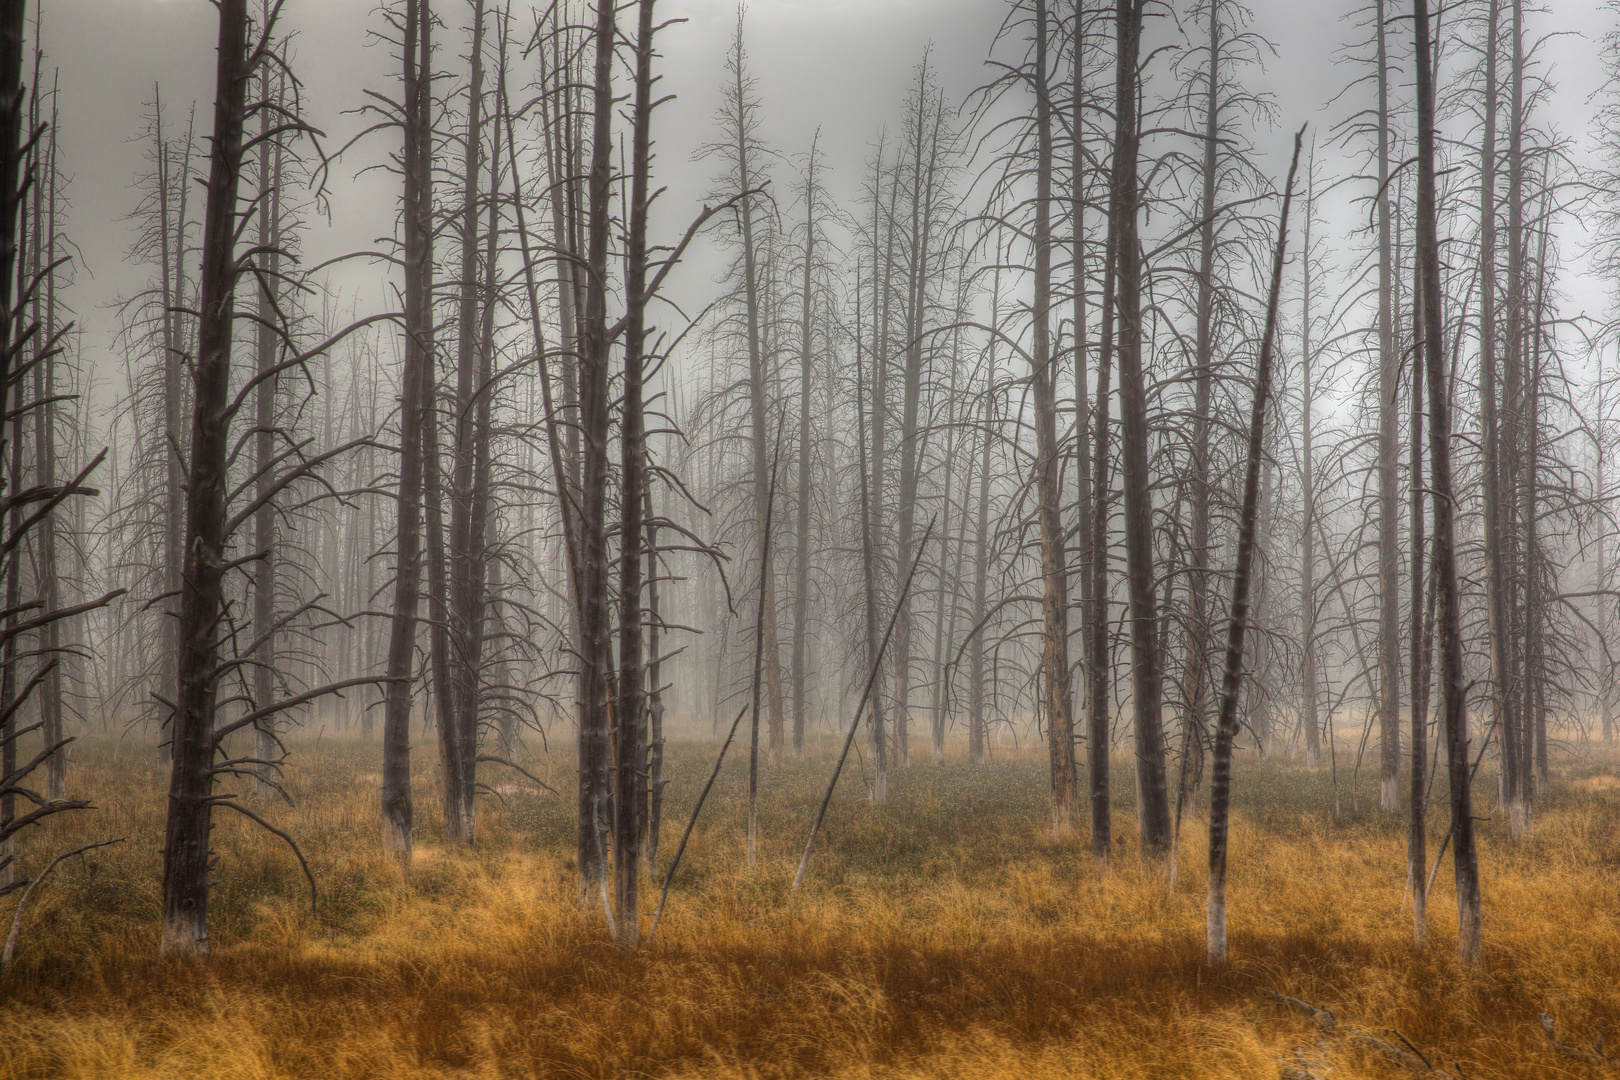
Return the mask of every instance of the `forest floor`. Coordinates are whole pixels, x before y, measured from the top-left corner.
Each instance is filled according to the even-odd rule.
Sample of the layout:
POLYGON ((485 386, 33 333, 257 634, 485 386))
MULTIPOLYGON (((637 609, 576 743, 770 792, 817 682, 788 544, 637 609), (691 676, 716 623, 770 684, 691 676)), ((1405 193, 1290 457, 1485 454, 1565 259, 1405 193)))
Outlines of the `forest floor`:
MULTIPOLYGON (((523 760, 567 798, 488 768, 506 800, 481 800, 476 849, 451 852, 442 843, 432 740, 416 743, 416 861, 408 876, 382 855, 377 820, 378 744, 296 741, 288 787, 295 803, 262 811, 303 845, 319 886, 319 912, 287 847, 228 810, 216 815, 211 961, 165 965, 157 960, 164 784, 150 748, 90 739, 77 744, 70 785, 100 809, 58 817, 24 839, 24 870, 37 873, 48 853, 115 836, 125 842, 62 865, 29 906, 12 975, 0 989, 0 1078, 257 1078, 640 1077, 1396 1077, 1422 1073, 1379 1047, 1410 1045, 1456 1080, 1620 1075, 1588 1050, 1601 1039, 1620 1052, 1620 756, 1565 757, 1528 838, 1510 839, 1499 812, 1481 825, 1485 950, 1477 973, 1459 969, 1449 854, 1435 882, 1426 947, 1413 946, 1404 820, 1380 814, 1367 766, 1353 789, 1350 761, 1313 770, 1273 761, 1239 763, 1230 867, 1230 965, 1217 972, 1204 962, 1205 816, 1187 823, 1177 887, 1137 856, 1129 758, 1116 758, 1114 869, 1095 874, 1086 835, 1051 840, 1045 762, 1027 751, 972 769, 959 754, 891 772, 887 806, 862 799, 863 763, 852 759, 800 896, 787 893, 832 757, 830 740, 781 770, 761 763, 760 863, 745 864, 747 746, 735 747, 685 854, 656 941, 634 954, 613 947, 600 917, 582 918, 575 903, 572 755, 565 744, 523 760), (1330 1009, 1341 1022, 1332 1033, 1267 990, 1330 1009), (1559 1049, 1538 1016, 1553 1018, 1559 1049)), ((699 740, 671 746, 663 851, 672 854, 715 749, 699 740)), ((1440 807, 1429 820, 1431 862, 1447 827, 1440 807)), ((1494 778, 1479 776, 1477 813, 1492 811, 1494 778)), ((645 881, 642 909, 650 914, 662 876, 645 881)))

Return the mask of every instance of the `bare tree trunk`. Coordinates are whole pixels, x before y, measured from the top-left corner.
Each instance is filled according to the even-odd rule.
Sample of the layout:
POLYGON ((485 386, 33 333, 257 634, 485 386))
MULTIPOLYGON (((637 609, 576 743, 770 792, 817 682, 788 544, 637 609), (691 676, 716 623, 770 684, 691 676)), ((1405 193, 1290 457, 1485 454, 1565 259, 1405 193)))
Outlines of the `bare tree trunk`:
POLYGON ((1309 173, 1302 256, 1301 396, 1302 403, 1300 477, 1302 505, 1301 568, 1301 716, 1307 766, 1314 768, 1320 764, 1320 729, 1316 629, 1316 481, 1314 469, 1313 414, 1315 387, 1312 382, 1314 356, 1311 339, 1312 315, 1311 233, 1313 206, 1314 152, 1309 173))
MULTIPOLYGON (((758 257, 754 236, 752 196, 744 194, 738 205, 744 250, 744 291, 749 372, 749 389, 756 545, 764 549, 764 507, 768 484, 767 428, 770 423, 766 365, 768 361, 761 343, 761 308, 758 257)), ((784 718, 774 582, 765 581, 764 659, 768 694, 768 733, 771 764, 781 766, 784 754, 784 718)), ((752 129, 746 105, 747 81, 743 48, 742 17, 739 9, 732 70, 737 111, 735 135, 736 139, 737 193, 748 193, 757 185, 752 156, 752 129)))
MULTIPOLYGON (((174 233, 169 232, 169 194, 171 182, 167 144, 162 137, 161 108, 158 104, 157 139, 159 163, 160 248, 163 315, 165 442, 164 591, 170 597, 164 607, 162 654, 159 685, 170 701, 177 697, 179 600, 183 559, 184 494, 181 458, 184 354, 178 309, 185 304, 185 235, 187 198, 190 187, 189 164, 194 131, 189 123, 180 170, 178 207, 174 233)), ((172 729, 167 714, 160 732, 159 763, 167 767, 172 755, 172 729)))
POLYGON ((1417 259, 1423 311, 1422 337, 1430 402, 1429 443, 1435 542, 1434 568, 1440 600, 1441 677, 1450 779, 1454 865, 1459 918, 1459 955, 1464 966, 1474 967, 1479 963, 1481 914, 1478 867, 1471 802, 1466 702, 1460 630, 1460 601, 1455 556, 1453 490, 1450 451, 1451 431, 1442 334, 1441 303, 1435 198, 1434 93, 1431 66, 1428 0, 1414 0, 1418 140, 1417 259))
POLYGON ((195 400, 187 489, 186 571, 181 601, 179 676, 174 753, 164 845, 162 951, 165 957, 207 956, 209 949, 207 917, 214 754, 215 671, 218 661, 216 629, 220 619, 227 479, 229 374, 236 273, 234 243, 247 79, 247 0, 221 0, 211 163, 205 214, 195 400))
MULTIPOLYGON (((14 325, 14 311, 20 312, 26 283, 24 271, 28 237, 27 210, 20 190, 22 111, 25 92, 21 80, 24 3, 20 0, 0 0, 0 374, 0 403, 7 403, 6 386, 13 385, 10 401, 12 452, 5 490, 12 493, 19 491, 20 418, 23 381, 9 379, 12 360, 22 356, 22 327, 14 325)), ((18 768, 17 737, 16 623, 20 597, 19 559, 13 556, 6 561, 5 600, 5 643, 0 649, 0 706, 5 712, 0 731, 0 776, 15 777, 18 768)), ((15 845, 16 795, 14 784, 7 784, 0 806, 0 885, 12 886, 16 879, 15 845)), ((22 504, 14 504, 6 522, 9 534, 20 532, 22 504)))
MULTIPOLYGON (((258 375, 262 380, 256 388, 256 420, 255 443, 256 500, 262 502, 254 517, 254 552, 259 558, 254 570, 253 603, 253 628, 258 650, 253 669, 254 708, 265 708, 273 702, 276 669, 275 584, 277 563, 276 508, 270 501, 274 483, 277 378, 271 373, 276 362, 277 328, 283 323, 278 309, 279 248, 281 244, 279 144, 267 137, 272 125, 282 119, 267 109, 261 113, 259 158, 260 186, 258 209, 259 225, 258 321, 255 328, 258 375)), ((266 800, 275 794, 275 763, 280 757, 275 718, 267 716, 256 728, 256 794, 266 800)), ((261 78, 265 100, 273 100, 267 66, 261 78)))
POLYGON ((766 514, 762 534, 765 541, 761 551, 760 580, 757 593, 758 601, 755 624, 755 649, 751 668, 750 743, 746 854, 748 866, 753 866, 757 860, 758 758, 760 701, 767 597, 772 571, 770 560, 771 550, 771 520, 776 490, 776 458, 773 454, 769 486, 766 499, 766 514))
POLYGON ((1525 749, 1519 771, 1523 786, 1525 828, 1530 828, 1536 794, 1545 791, 1549 781, 1545 703, 1546 661, 1544 640, 1547 623, 1542 597, 1539 527, 1540 513, 1541 392, 1546 280, 1547 218, 1550 197, 1543 172, 1538 212, 1538 252, 1536 260, 1536 295, 1527 329, 1532 339, 1525 396, 1524 427, 1526 436, 1525 473, 1522 488, 1525 529, 1525 601, 1526 639, 1525 678, 1526 698, 1522 724, 1525 749))
POLYGON ((475 786, 483 609, 483 559, 474 539, 478 431, 475 393, 481 361, 478 187, 482 141, 483 48, 485 15, 483 0, 472 0, 472 29, 460 216, 460 271, 458 284, 457 351, 453 460, 450 488, 449 583, 445 625, 439 633, 445 638, 447 666, 442 683, 436 670, 435 689, 440 698, 440 739, 446 841, 454 847, 473 843, 475 836, 475 786))
POLYGON ((1109 654, 1108 623, 1108 550, 1107 541, 1110 489, 1108 451, 1110 429, 1109 388, 1113 350, 1114 296, 1116 285, 1116 240, 1111 212, 1108 238, 1105 242, 1103 303, 1101 310, 1096 403, 1093 433, 1093 513, 1090 542, 1093 603, 1088 630, 1088 707, 1087 730, 1093 858, 1100 871, 1107 872, 1111 857, 1111 830, 1110 755, 1112 734, 1108 702, 1109 654))
POLYGON ((1385 813, 1399 812, 1398 782, 1400 769, 1399 660, 1400 613, 1398 543, 1399 517, 1397 472, 1399 359, 1391 334, 1389 236, 1387 197, 1388 166, 1388 115, 1385 25, 1379 0, 1377 26, 1379 178, 1380 184, 1377 207, 1380 246, 1378 303, 1379 397, 1378 479, 1379 581, 1378 710, 1380 746, 1380 804, 1385 813))
MULTIPOLYGON (((36 262, 43 258, 43 272, 35 275, 36 306, 41 290, 45 297, 44 319, 36 318, 36 340, 43 351, 35 368, 35 415, 36 483, 46 490, 55 488, 56 426, 56 241, 57 237, 56 96, 54 92, 43 174, 36 179, 36 262)), ((61 621, 52 621, 41 629, 42 649, 46 669, 40 687, 42 735, 47 746, 60 744, 65 738, 62 681, 61 621)), ((47 514, 35 527, 38 534, 37 590, 43 616, 54 615, 60 606, 55 516, 47 514)), ((67 798, 65 749, 52 754, 47 764, 47 797, 54 800, 67 798)))
POLYGON ((1481 154, 1480 253, 1480 376, 1484 546, 1486 562, 1487 614, 1490 650, 1492 726, 1501 755, 1498 779, 1500 801, 1509 809, 1510 828, 1517 830, 1523 826, 1517 755, 1510 750, 1517 745, 1517 724, 1510 686, 1508 607, 1503 548, 1502 467, 1498 407, 1496 345, 1496 205, 1497 47, 1500 5, 1494 0, 1489 4, 1484 63, 1484 113, 1481 154))
MULTIPOLYGON (((888 463, 887 450, 889 357, 893 291, 892 287, 897 239, 896 219, 900 181, 900 154, 893 165, 887 215, 881 214, 882 148, 881 142, 874 175, 873 249, 875 262, 873 311, 875 320, 872 360, 872 461, 871 529, 874 552, 884 536, 888 463), (880 218, 887 227, 886 242, 880 254, 878 243, 880 218)), ((903 764, 905 735, 894 730, 905 726, 908 717, 898 701, 893 704, 892 725, 885 725, 881 705, 881 676, 872 693, 874 739, 882 732, 882 754, 875 753, 874 801, 881 802, 886 798, 887 767, 896 750, 903 764)), ((876 568, 872 580, 875 588, 882 581, 876 568)))
MULTIPOLYGON (((931 754, 935 765, 943 762, 946 730, 946 649, 954 634, 958 595, 957 589, 963 567, 962 543, 965 537, 965 514, 957 519, 956 556, 954 572, 950 566, 950 548, 952 544, 953 487, 959 442, 958 425, 966 419, 959 414, 958 378, 960 366, 960 327, 953 332, 949 382, 946 392, 946 418, 945 473, 942 498, 943 516, 935 608, 934 671, 931 707, 931 754)), ((960 322, 966 317, 962 294, 959 290, 955 322, 960 322)))
POLYGON ((1213 757, 1210 814, 1207 920, 1207 954, 1211 965, 1224 965, 1227 958, 1226 911, 1226 880, 1232 749, 1238 726, 1237 706, 1243 679, 1243 654, 1248 621, 1249 595, 1253 565, 1267 398, 1271 390, 1273 344, 1276 330, 1290 206, 1304 128, 1295 136, 1293 156, 1284 190, 1284 197, 1273 261, 1266 316, 1257 367, 1249 429, 1245 481, 1230 620, 1226 645, 1222 689, 1213 757))
POLYGON ((1139 196, 1137 99, 1139 92, 1138 66, 1143 0, 1117 0, 1116 125, 1110 228, 1116 239, 1118 340, 1127 569, 1133 648, 1133 707, 1141 850, 1146 857, 1161 858, 1168 852, 1172 832, 1166 776, 1161 709, 1163 676, 1158 648, 1153 541, 1153 509, 1148 464, 1147 390, 1142 366, 1141 263, 1137 234, 1139 196))
POLYGON ((638 878, 641 831, 645 812, 646 752, 643 713, 645 708, 642 563, 646 501, 645 461, 647 456, 643 395, 647 266, 647 235, 654 0, 639 0, 632 138, 631 194, 625 288, 628 309, 625 330, 623 399, 621 407, 619 692, 615 710, 615 889, 617 941, 630 949, 639 944, 638 878))
POLYGON ((986 388, 982 398, 982 429, 978 486, 974 581, 973 634, 970 645, 969 702, 969 759, 972 764, 983 764, 986 748, 984 625, 987 615, 986 599, 989 555, 988 544, 990 471, 996 419, 996 354, 999 332, 1001 255, 998 248, 997 263, 992 269, 991 312, 991 332, 986 347, 986 388))
POLYGON ((1182 691, 1186 709, 1182 730, 1182 759, 1176 819, 1193 814, 1197 788, 1202 775, 1207 728, 1205 694, 1209 676, 1207 658, 1210 644, 1207 590, 1210 537, 1210 416, 1214 377, 1213 334, 1216 177, 1219 121, 1220 2, 1211 0, 1209 7, 1208 72, 1205 92, 1204 143, 1200 204, 1199 271, 1196 300, 1195 356, 1196 372, 1192 446, 1191 516, 1188 579, 1188 621, 1185 634, 1185 658, 1182 691))
POLYGON ((647 601, 647 663, 648 699, 646 732, 647 768, 647 808, 643 832, 643 851, 648 864, 655 874, 657 868, 663 797, 664 712, 660 646, 661 618, 658 585, 658 527, 653 512, 650 485, 643 488, 646 527, 647 601))
POLYGON ((1532 781, 1523 750, 1523 730, 1533 722, 1524 698, 1530 664, 1526 593, 1529 587, 1531 558, 1524 545, 1522 491, 1528 424, 1525 379, 1525 259, 1527 243, 1524 230, 1523 68, 1522 5, 1516 0, 1510 0, 1508 153, 1507 202, 1508 232, 1505 347, 1503 353, 1505 406, 1500 426, 1509 441, 1500 464, 1500 528, 1503 535, 1507 626, 1507 685, 1521 700, 1507 703, 1498 745, 1504 754, 1500 761, 1507 789, 1504 793, 1511 831, 1523 830, 1532 781))
POLYGON ((810 407, 812 367, 811 334, 812 312, 812 278, 816 248, 817 148, 820 130, 813 138, 807 165, 805 235, 801 288, 800 337, 799 451, 798 458, 794 618, 792 656, 792 677, 793 717, 792 744, 795 758, 803 759, 805 734, 806 652, 808 624, 811 433, 810 407))
POLYGON ((580 329, 579 410, 583 457, 580 530, 581 596, 581 637, 578 650, 583 671, 580 728, 581 848, 588 848, 581 864, 581 885, 588 904, 599 890, 606 905, 607 839, 612 818, 609 677, 609 574, 606 532, 610 345, 606 310, 612 178, 612 68, 616 38, 615 4, 602 0, 596 9, 591 155, 588 189, 585 305, 580 329))
POLYGON ((403 213, 406 317, 400 422, 401 440, 396 523, 396 562, 393 606, 386 671, 391 680, 385 690, 381 802, 385 849, 408 866, 411 856, 413 819, 410 780, 410 716, 412 707, 417 615, 421 581, 424 430, 426 426, 432 368, 431 258, 431 11, 428 0, 407 0, 403 50, 405 119, 402 164, 404 176, 403 213))
MULTIPOLYGON (((874 499, 871 494, 867 456, 867 425, 865 411, 867 396, 863 367, 862 337, 856 333, 856 391, 858 447, 861 490, 861 538, 867 667, 875 674, 881 659, 877 632, 876 597, 877 588, 874 537, 874 499)), ((871 679, 871 732, 874 761, 873 802, 881 804, 886 800, 887 746, 883 712, 877 690, 880 678, 871 679)), ((857 280, 857 328, 860 323, 860 288, 857 280)), ((858 715, 852 722, 859 723, 858 715)))
POLYGON ((1049 321, 1051 304, 1052 248, 1050 213, 1053 164, 1050 97, 1047 82, 1047 0, 1035 0, 1036 185, 1034 235, 1034 291, 1031 365, 1037 447, 1035 463, 1043 587, 1043 642, 1042 663, 1052 800, 1052 832, 1055 839, 1065 835, 1074 823, 1077 809, 1076 776, 1067 643, 1067 583, 1060 495, 1053 362, 1049 321))
POLYGON ((1073 0, 1071 16, 1070 182, 1071 254, 1071 295, 1074 346, 1075 414, 1075 470, 1078 490, 1076 524, 1078 577, 1080 582, 1079 615, 1081 626, 1081 661, 1077 668, 1084 673, 1086 701, 1090 699, 1090 670, 1087 640, 1094 605, 1100 601, 1094 596, 1092 567, 1096 556, 1092 548, 1094 501, 1090 440, 1091 410, 1087 380, 1088 342, 1085 255, 1085 175, 1087 167, 1084 136, 1085 117, 1083 25, 1084 0, 1073 0))
POLYGON ((1411 761, 1408 826, 1408 875, 1413 907, 1414 941, 1421 946, 1426 936, 1426 905, 1427 883, 1426 838, 1428 684, 1426 667, 1424 546, 1426 542, 1424 520, 1425 507, 1423 461, 1423 373, 1415 362, 1412 367, 1410 430, 1410 596, 1411 606, 1410 675, 1412 680, 1410 753, 1411 761))
MULTIPOLYGON (((918 75, 913 131, 909 253, 904 331, 905 341, 900 442, 900 469, 896 515, 896 581, 903 575, 911 560, 915 521, 922 436, 918 420, 923 365, 922 338, 926 300, 942 107, 933 106, 931 139, 929 135, 928 60, 926 53, 918 75), (928 148, 927 166, 923 164, 925 143, 928 148)), ((902 765, 910 765, 909 741, 910 697, 913 622, 909 599, 901 608, 896 630, 894 722, 897 754, 902 765)))

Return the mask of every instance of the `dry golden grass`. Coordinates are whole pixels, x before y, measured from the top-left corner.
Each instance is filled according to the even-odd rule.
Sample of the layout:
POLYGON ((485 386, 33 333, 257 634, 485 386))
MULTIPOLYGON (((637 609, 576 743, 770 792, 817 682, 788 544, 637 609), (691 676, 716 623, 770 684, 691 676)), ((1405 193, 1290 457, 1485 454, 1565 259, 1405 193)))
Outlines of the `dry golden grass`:
MULTIPOLYGON (((328 740, 295 744, 291 807, 269 813, 304 844, 320 885, 320 914, 312 917, 300 870, 280 843, 228 812, 217 815, 213 961, 199 966, 156 962, 163 797, 150 753, 88 740, 72 767, 75 791, 93 795, 101 810, 60 818, 25 841, 25 868, 35 872, 50 852, 109 835, 129 840, 60 868, 27 917, 15 972, 0 990, 0 1077, 104 1078, 675 1077, 1275 1077, 1303 1046, 1315 1072, 1339 1078, 1403 1076, 1402 1067, 1342 1040, 1319 1046, 1312 1021, 1269 1002, 1266 987, 1309 1000, 1373 1032, 1397 1030, 1454 1076, 1538 1078, 1597 1075, 1547 1042, 1536 1015, 1549 1012, 1568 1043, 1620 1037, 1620 759, 1573 764, 1543 800, 1533 836, 1515 842, 1496 819, 1482 827, 1486 952, 1478 974, 1458 970, 1449 858, 1431 899, 1430 945, 1415 949, 1403 896, 1405 824, 1369 811, 1375 790, 1367 774, 1353 800, 1343 772, 1338 822, 1329 774, 1265 762, 1239 767, 1231 865, 1231 967, 1218 973, 1203 964, 1204 820, 1187 829, 1177 893, 1134 855, 1134 820, 1118 814, 1114 873, 1095 878, 1084 834, 1058 844, 1047 837, 1044 764, 1025 755, 974 770, 958 760, 893 772, 888 807, 866 804, 853 760, 802 897, 786 894, 831 755, 828 746, 779 772, 762 769, 761 865, 743 865, 746 756, 730 760, 687 852, 655 945, 626 955, 574 905, 572 804, 516 782, 506 803, 483 806, 476 851, 446 851, 436 816, 431 743, 417 749, 418 854, 408 878, 381 855, 375 808, 378 746, 328 740)), ((706 743, 673 747, 666 859, 713 759, 706 743)), ((531 766, 561 790, 571 791, 571 755, 561 749, 531 766)))

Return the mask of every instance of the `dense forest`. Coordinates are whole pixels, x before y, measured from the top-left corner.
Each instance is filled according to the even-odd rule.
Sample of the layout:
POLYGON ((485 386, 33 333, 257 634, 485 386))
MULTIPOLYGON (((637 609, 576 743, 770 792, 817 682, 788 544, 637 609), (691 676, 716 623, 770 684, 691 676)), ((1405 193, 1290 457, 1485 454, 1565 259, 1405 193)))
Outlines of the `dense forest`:
POLYGON ((773 145, 748 10, 736 9, 706 131, 667 131, 660 42, 688 12, 656 1, 381 0, 365 19, 388 80, 346 86, 341 132, 319 127, 299 62, 301 4, 251 0, 191 5, 219 33, 212 100, 178 100, 160 79, 142 108, 141 171, 127 190, 125 269, 145 283, 109 308, 117 333, 86 334, 75 320, 83 273, 52 47, 95 26, 0 0, 0 932, 0 1076, 967 1075, 1592 1076, 1620 1069, 1602 1036, 1620 1037, 1620 755, 1617 751, 1620 322, 1571 296, 1620 284, 1620 5, 1575 25, 1525 0, 1298 5, 1289 17, 1333 20, 1340 47, 1322 98, 1262 90, 1273 28, 1235 0, 1001 0, 976 87, 958 95, 930 49, 891 60, 910 72, 903 97, 872 103, 862 175, 833 182, 822 130, 773 145), (364 249, 326 252, 363 175, 392 201, 393 230, 364 249), (1604 86, 1573 116, 1557 92, 1559 42, 1575 33, 1601 44, 1604 86), (671 206, 658 149, 674 138, 709 180, 701 201, 671 206))

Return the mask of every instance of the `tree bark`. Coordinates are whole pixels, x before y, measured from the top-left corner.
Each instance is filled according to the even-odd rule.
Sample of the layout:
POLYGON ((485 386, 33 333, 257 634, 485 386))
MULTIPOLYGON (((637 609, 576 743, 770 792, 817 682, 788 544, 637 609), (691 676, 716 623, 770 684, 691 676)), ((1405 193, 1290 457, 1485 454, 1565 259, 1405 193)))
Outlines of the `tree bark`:
POLYGON ((982 397, 980 458, 979 466, 975 544, 973 634, 969 649, 969 759, 971 764, 982 764, 985 760, 987 741, 984 686, 985 678, 984 625, 987 615, 987 600, 990 469, 996 422, 996 355, 999 335, 1000 281, 1000 255, 998 250, 997 265, 992 268, 991 306, 991 332, 986 347, 986 368, 985 391, 982 397))
POLYGON ((1248 622, 1250 586, 1253 566, 1260 480, 1264 454, 1265 407, 1271 390, 1273 344, 1276 330, 1290 206, 1304 128, 1295 136, 1293 155, 1285 187, 1249 425, 1245 480, 1230 619, 1226 644, 1221 698, 1212 764, 1207 915, 1207 954, 1211 965, 1224 965, 1227 957, 1226 910, 1226 881, 1232 750, 1238 727, 1237 707, 1243 680, 1243 653, 1248 622))
POLYGON ((813 356, 811 348, 812 290, 817 219, 816 197, 818 193, 816 172, 819 136, 819 129, 810 148, 805 185, 806 212, 803 263, 801 270, 799 432, 796 522, 796 540, 794 618, 792 654, 792 682, 793 711, 792 746, 795 758, 803 758, 805 734, 806 661, 809 605, 811 422, 810 400, 813 356))
POLYGON ((1440 604, 1441 679, 1450 784, 1454 864, 1459 920, 1459 956, 1465 967, 1479 964, 1481 912, 1478 867, 1471 802, 1466 702, 1460 630, 1460 602, 1455 554, 1453 492, 1450 450, 1451 431, 1443 347, 1435 185, 1434 91, 1431 65, 1428 0, 1414 0, 1418 140, 1417 259, 1423 314, 1421 332, 1429 398, 1429 445, 1435 545, 1434 565, 1440 604))
MULTIPOLYGON (((1300 477, 1302 506, 1301 569, 1301 725, 1303 732, 1307 767, 1319 766, 1321 726, 1318 712, 1319 698, 1316 633, 1316 481, 1314 469, 1313 410, 1314 404, 1312 326, 1311 233, 1312 200, 1308 194, 1304 227, 1301 348, 1301 400, 1302 404, 1300 477)), ((1306 183, 1313 183, 1314 168, 1306 183)))
POLYGON ((1209 652, 1208 573, 1210 538, 1210 416, 1214 379, 1213 335, 1216 172, 1219 122, 1220 0, 1210 0, 1209 7, 1208 69, 1205 91, 1204 142, 1200 199, 1199 274, 1196 286, 1195 388, 1192 445, 1188 587, 1188 620, 1185 633, 1185 656, 1182 693, 1186 711, 1182 727, 1182 756, 1177 819, 1193 813, 1197 788, 1202 775, 1207 729, 1205 695, 1209 677, 1207 657, 1209 652))
POLYGON ((1067 641, 1068 599, 1060 493, 1053 363, 1049 322, 1051 305, 1052 245, 1050 214, 1053 164, 1050 96, 1047 81, 1047 0, 1035 0, 1036 190, 1034 209, 1034 286, 1031 366, 1037 445, 1035 486, 1039 502, 1043 622, 1042 683, 1047 724, 1049 765, 1052 790, 1051 821, 1053 838, 1060 838, 1072 828, 1076 816, 1077 784, 1071 705, 1067 641))
POLYGON ((1408 875, 1413 905, 1414 941, 1421 946, 1426 936, 1427 863, 1426 859, 1427 735, 1429 692, 1426 668, 1428 653, 1425 631, 1425 508, 1423 458, 1423 374, 1416 362, 1412 366, 1410 429, 1410 594, 1411 614, 1409 667, 1412 687, 1410 748, 1411 760, 1408 824, 1408 875))
POLYGON ((1385 25, 1379 0, 1377 22, 1379 191, 1376 208, 1379 232, 1378 346, 1379 433, 1377 463, 1378 493, 1378 583, 1379 587, 1378 710, 1380 741, 1380 804, 1385 813, 1399 812, 1398 782, 1400 769, 1399 661, 1400 615, 1398 542, 1399 516, 1397 475, 1399 358, 1391 333, 1388 201, 1388 109, 1385 25))
POLYGON ((386 672, 391 680, 385 688, 381 803, 385 850, 408 866, 411 858, 413 814, 410 779, 410 720, 413 698, 417 613, 421 585, 423 474, 423 447, 431 374, 432 323, 431 306, 431 40, 429 32, 432 16, 428 0, 407 0, 403 50, 404 146, 402 155, 403 197, 405 336, 401 377, 400 457, 396 512, 396 568, 386 672))
POLYGON ((218 661, 217 626, 220 620, 227 476, 229 375, 236 278, 234 243, 248 69, 246 0, 221 0, 213 132, 204 226, 194 407, 187 488, 186 564, 180 611, 179 693, 174 724, 175 741, 164 848, 161 954, 166 957, 206 957, 209 951, 207 919, 214 754, 215 671, 218 661))
MULTIPOLYGON (((270 500, 274 485, 277 377, 270 374, 276 362, 278 336, 276 328, 283 323, 278 308, 279 248, 281 244, 279 143, 266 137, 273 124, 271 110, 261 112, 259 160, 260 186, 258 206, 259 224, 258 322, 255 327, 258 374, 263 379, 256 388, 256 420, 255 443, 256 498, 263 503, 254 516, 254 551, 258 558, 254 571, 253 602, 253 631, 259 649, 253 666, 254 708, 265 708, 274 701, 276 668, 275 589, 277 559, 276 508, 270 500)), ((275 795, 275 763, 280 757, 275 718, 267 716, 256 728, 256 794, 263 800, 275 795)), ((267 66, 261 78, 265 100, 272 100, 267 66)))
POLYGON ((474 521, 478 515, 476 484, 479 433, 478 404, 487 400, 487 393, 474 400, 482 364, 478 201, 482 143, 483 46, 485 14, 483 0, 473 0, 466 126, 463 142, 463 186, 460 213, 460 271, 458 283, 457 358, 453 461, 450 489, 449 598, 445 631, 448 666, 443 684, 435 684, 441 700, 440 742, 446 840, 452 846, 470 845, 475 839, 475 786, 485 564, 474 521))
POLYGON ((1140 842, 1143 855, 1157 859, 1167 854, 1172 833, 1166 777, 1161 711, 1163 674, 1159 657, 1153 543, 1153 509, 1148 464, 1147 392, 1142 364, 1141 263, 1137 234, 1139 137, 1137 111, 1142 0, 1117 0, 1116 99, 1116 132, 1110 208, 1117 276, 1118 361, 1120 385, 1127 572, 1133 651, 1133 705, 1140 842))
MULTIPOLYGON (((770 423, 766 365, 768 361, 761 342, 761 305, 758 260, 754 234, 752 196, 744 194, 738 204, 744 251, 744 292, 749 373, 749 390, 756 547, 763 551, 765 505, 768 483, 767 428, 770 423)), ((784 755, 784 717, 774 582, 765 581, 764 658, 768 696, 768 733, 771 764, 781 766, 784 755)), ((749 193, 757 184, 751 155, 753 134, 748 101, 748 80, 745 70, 742 18, 740 10, 731 63, 736 114, 735 147, 738 193, 749 193)))
POLYGON ((582 458, 580 534, 581 596, 581 631, 577 652, 582 671, 579 731, 580 801, 579 839, 582 900, 594 904, 597 892, 606 906, 607 840, 612 821, 609 678, 609 575, 606 528, 610 342, 606 314, 608 250, 612 213, 612 69, 616 39, 616 9, 611 0, 598 0, 595 13, 591 161, 587 185, 585 303, 580 328, 579 409, 582 458))
POLYGON ((619 692, 615 710, 615 887, 617 941, 632 949, 639 944, 638 879, 641 831, 645 812, 646 747, 643 720, 645 705, 642 579, 646 445, 643 395, 647 264, 647 233, 654 0, 639 0, 635 63, 630 212, 625 287, 628 308, 625 331, 623 398, 621 408, 619 692))

